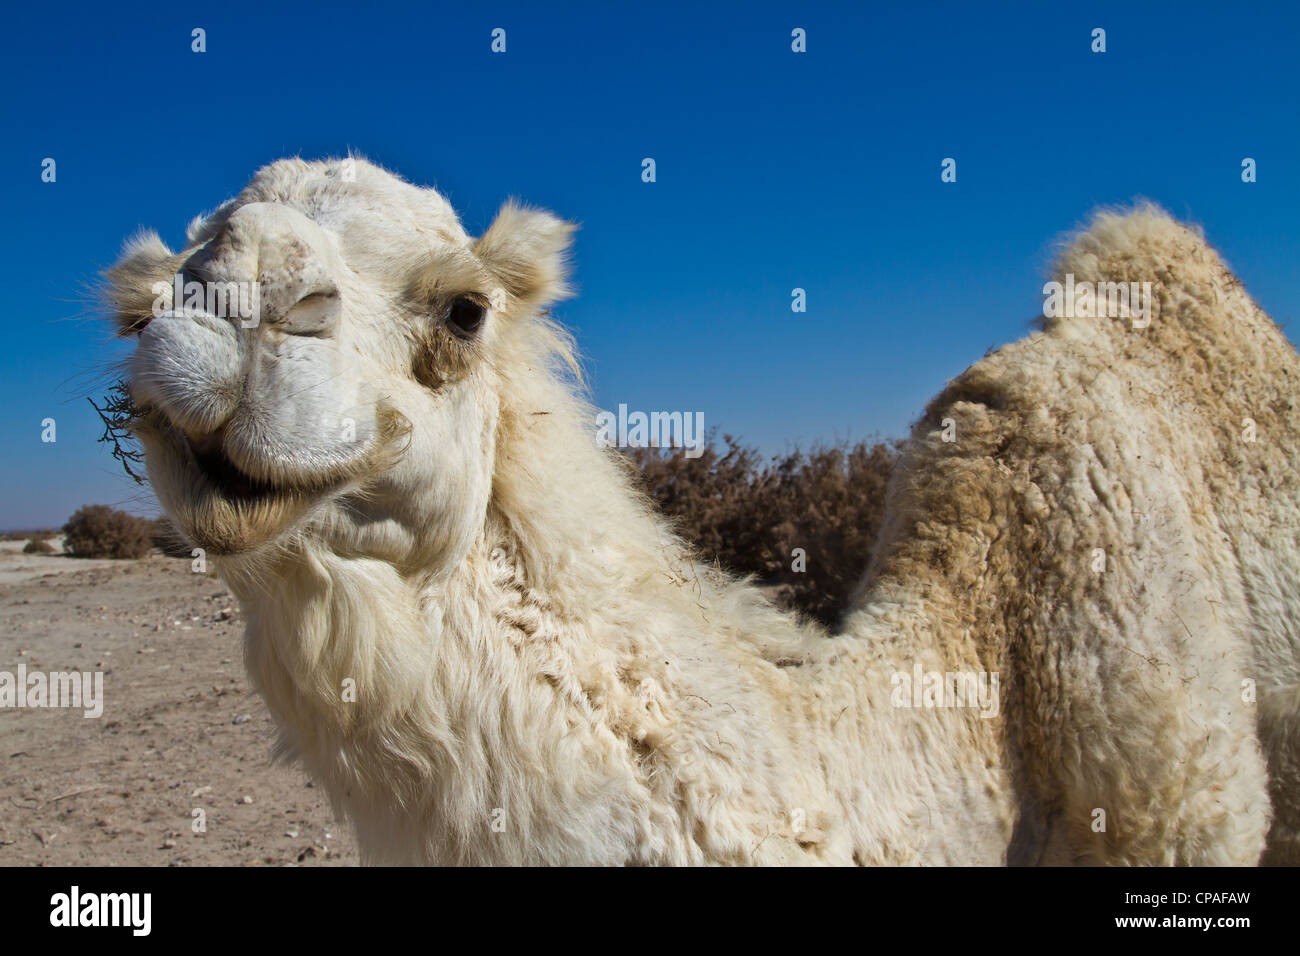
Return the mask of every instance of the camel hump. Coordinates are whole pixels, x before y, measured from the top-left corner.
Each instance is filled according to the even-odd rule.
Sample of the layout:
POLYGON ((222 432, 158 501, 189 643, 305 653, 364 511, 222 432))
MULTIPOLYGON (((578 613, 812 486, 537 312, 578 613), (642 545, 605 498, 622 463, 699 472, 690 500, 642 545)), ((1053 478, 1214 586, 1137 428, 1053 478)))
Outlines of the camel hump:
POLYGON ((1049 332, 1086 326, 1088 330, 1122 337, 1127 347, 1131 336, 1140 335, 1163 349, 1227 344, 1268 330, 1280 341, 1282 336, 1273 321, 1252 301, 1239 280, 1197 226, 1179 222, 1153 202, 1141 201, 1130 207, 1096 211, 1083 228, 1067 235, 1059 244, 1049 280, 1043 286, 1044 305, 1041 326, 1049 332))

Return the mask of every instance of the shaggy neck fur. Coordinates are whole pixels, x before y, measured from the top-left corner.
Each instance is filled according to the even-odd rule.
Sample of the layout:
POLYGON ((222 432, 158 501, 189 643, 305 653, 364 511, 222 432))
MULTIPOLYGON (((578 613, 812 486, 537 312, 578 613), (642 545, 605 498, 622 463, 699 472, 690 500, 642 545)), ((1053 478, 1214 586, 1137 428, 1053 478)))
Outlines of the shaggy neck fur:
POLYGON ((665 538, 657 567, 605 547, 596 536, 557 564, 568 586, 542 590, 529 585, 519 543, 496 522, 450 579, 440 584, 404 577, 391 565, 306 546, 277 566, 269 595, 236 586, 249 613, 248 666, 285 733, 285 749, 299 754, 357 826, 368 855, 387 862, 598 863, 799 862, 807 853, 847 862, 998 861, 1009 836, 1010 814, 991 794, 1005 792, 993 723, 966 712, 915 711, 890 706, 890 676, 921 661, 927 671, 955 669, 936 632, 912 622, 947 619, 962 634, 961 610, 947 600, 882 608, 858 624, 859 637, 834 639, 799 628, 744 586, 719 582, 685 563, 655 522, 644 521, 645 539, 665 538), (804 700, 809 682, 821 686, 819 700, 804 700), (622 565, 647 569, 636 577, 614 570, 622 565))

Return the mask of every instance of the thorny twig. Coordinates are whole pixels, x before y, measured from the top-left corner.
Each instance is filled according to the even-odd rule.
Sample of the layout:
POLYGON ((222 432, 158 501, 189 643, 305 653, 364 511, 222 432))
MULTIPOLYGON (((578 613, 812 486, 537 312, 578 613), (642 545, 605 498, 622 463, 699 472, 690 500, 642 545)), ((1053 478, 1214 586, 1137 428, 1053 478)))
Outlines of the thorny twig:
POLYGON ((143 462, 144 456, 130 431, 130 426, 137 416, 138 410, 131 397, 126 383, 119 379, 102 399, 103 408, 88 396, 88 400, 104 424, 104 433, 97 441, 111 444, 113 457, 120 462, 128 475, 138 484, 143 485, 147 480, 132 467, 143 462))

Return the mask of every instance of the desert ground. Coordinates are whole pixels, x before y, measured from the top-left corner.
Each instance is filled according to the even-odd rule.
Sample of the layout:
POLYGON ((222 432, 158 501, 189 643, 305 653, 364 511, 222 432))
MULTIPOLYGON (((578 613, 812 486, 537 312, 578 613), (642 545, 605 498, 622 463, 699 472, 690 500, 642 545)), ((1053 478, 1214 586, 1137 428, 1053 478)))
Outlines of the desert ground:
POLYGON ((193 573, 190 561, 156 554, 136 562, 22 554, 23 541, 0 542, 0 670, 15 674, 23 662, 29 671, 103 671, 103 716, 88 719, 80 709, 0 708, 0 865, 346 865, 358 860, 347 826, 336 821, 324 796, 297 767, 271 764, 272 721, 242 672, 240 609, 214 572, 193 573), (194 832, 195 810, 204 810, 206 832, 194 832))

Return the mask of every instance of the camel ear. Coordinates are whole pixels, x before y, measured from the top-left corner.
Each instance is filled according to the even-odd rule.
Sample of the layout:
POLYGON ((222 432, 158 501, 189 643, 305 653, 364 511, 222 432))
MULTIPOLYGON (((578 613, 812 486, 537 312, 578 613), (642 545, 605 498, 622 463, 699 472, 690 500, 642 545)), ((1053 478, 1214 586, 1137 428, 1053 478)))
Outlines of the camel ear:
POLYGON ((572 293, 566 283, 569 251, 575 226, 544 211, 526 208, 511 201, 504 204, 487 232, 475 242, 474 254, 499 280, 509 295, 529 309, 539 309, 572 293))
POLYGON ((118 261, 103 273, 102 303, 117 327, 119 335, 130 335, 143 329, 153 316, 158 293, 154 287, 158 283, 169 285, 183 258, 175 256, 153 231, 141 233, 127 242, 118 261))

